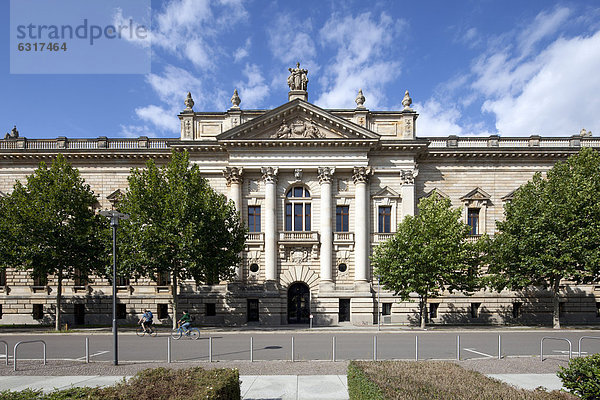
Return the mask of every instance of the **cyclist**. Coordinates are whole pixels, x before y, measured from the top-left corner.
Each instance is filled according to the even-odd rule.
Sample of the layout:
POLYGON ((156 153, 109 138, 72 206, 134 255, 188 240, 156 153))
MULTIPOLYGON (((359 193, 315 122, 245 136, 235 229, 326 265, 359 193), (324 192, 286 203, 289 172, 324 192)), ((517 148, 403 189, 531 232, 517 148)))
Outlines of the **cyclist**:
POLYGON ((178 322, 185 331, 185 333, 187 333, 191 324, 191 317, 188 311, 184 310, 183 313, 182 317, 180 318, 178 322))
POLYGON ((138 323, 140 323, 145 333, 147 330, 147 326, 149 329, 153 323, 153 315, 151 311, 147 309, 146 309, 139 321, 138 323))

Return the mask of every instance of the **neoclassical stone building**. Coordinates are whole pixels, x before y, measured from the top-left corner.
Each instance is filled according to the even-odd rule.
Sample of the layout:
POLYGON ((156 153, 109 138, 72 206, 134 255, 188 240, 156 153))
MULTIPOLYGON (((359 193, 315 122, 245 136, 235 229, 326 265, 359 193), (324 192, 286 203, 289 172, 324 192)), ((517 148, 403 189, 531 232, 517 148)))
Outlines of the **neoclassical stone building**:
MULTIPOLYGON (((199 324, 269 324, 308 323, 311 314, 316 325, 348 323, 366 325, 377 323, 378 309, 382 314, 382 322, 407 324, 418 320, 418 302, 402 302, 379 288, 368 259, 373 248, 390 237, 404 216, 414 214, 420 198, 434 194, 449 197, 455 207, 462 207, 464 221, 471 225, 474 238, 485 233, 493 235, 496 221, 503 217, 503 206, 517 187, 529 180, 536 171, 547 171, 557 160, 564 160, 583 146, 600 147, 600 140, 585 132, 567 137, 427 137, 417 135, 417 112, 411 108, 412 99, 406 91, 400 111, 376 111, 367 109, 362 91, 358 92, 355 109, 323 109, 308 102, 307 70, 290 68, 288 102, 273 110, 244 110, 236 90, 229 110, 222 112, 196 112, 191 94, 185 101, 186 108, 180 113, 181 137, 170 139, 109 139, 103 136, 96 139, 25 139, 15 130, 0 142, 0 195, 10 192, 15 181, 32 173, 40 161, 50 162, 58 153, 64 154, 98 195, 99 209, 111 208, 127 188, 127 177, 132 167, 142 167, 147 158, 155 158, 159 164, 167 161, 173 149, 186 150, 215 189, 227 195, 235 204, 249 228, 246 249, 235 280, 208 287, 185 281, 179 287, 181 306, 190 310, 199 324)), ((472 296, 454 295, 429 300, 429 316, 432 323, 551 323, 551 300, 548 293, 534 289, 522 293, 481 291, 472 296)), ((0 324, 50 322, 54 316, 56 285, 52 278, 34 281, 26 273, 9 270, 0 276, 0 324)), ((83 277, 63 284, 65 321, 76 324, 110 322, 112 289, 108 281, 97 277, 83 277)), ((163 323, 169 319, 171 283, 166 276, 155 281, 123 277, 118 281, 119 318, 133 320, 142 308, 151 308, 163 323)), ((574 286, 565 281, 561 309, 565 323, 598 323, 600 303, 600 285, 574 286)))

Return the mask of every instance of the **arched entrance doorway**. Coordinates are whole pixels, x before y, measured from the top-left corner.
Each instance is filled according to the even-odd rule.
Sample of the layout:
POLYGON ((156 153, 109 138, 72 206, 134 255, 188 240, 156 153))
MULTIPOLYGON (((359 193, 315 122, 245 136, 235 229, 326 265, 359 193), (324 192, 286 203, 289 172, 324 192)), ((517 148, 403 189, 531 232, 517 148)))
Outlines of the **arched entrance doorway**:
POLYGON ((289 287, 288 292, 288 323, 292 324, 299 323, 308 324, 310 315, 310 288, 304 283, 300 282, 296 282, 289 287))

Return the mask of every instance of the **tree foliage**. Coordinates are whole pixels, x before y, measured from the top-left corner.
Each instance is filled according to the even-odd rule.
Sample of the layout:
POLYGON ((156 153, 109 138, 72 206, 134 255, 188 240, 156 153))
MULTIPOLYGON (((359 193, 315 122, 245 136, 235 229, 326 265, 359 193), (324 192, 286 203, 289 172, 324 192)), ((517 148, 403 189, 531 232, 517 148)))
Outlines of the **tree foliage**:
POLYGON ((11 194, 0 200, 0 252, 5 266, 30 270, 32 277, 45 279, 49 275, 54 275, 57 283, 56 296, 56 329, 60 329, 62 289, 62 281, 76 276, 86 276, 93 273, 102 273, 106 267, 107 252, 103 237, 103 229, 106 225, 105 221, 94 213, 94 205, 98 202, 93 192, 80 176, 78 170, 74 168, 59 154, 50 167, 42 162, 32 175, 28 176, 26 186, 17 180, 11 194))
POLYGON ((173 152, 169 163, 162 167, 157 167, 153 160, 147 161, 145 169, 133 169, 128 179, 129 188, 118 207, 120 211, 130 215, 130 219, 122 222, 124 237, 119 243, 123 257, 122 269, 131 273, 156 279, 161 274, 168 273, 172 280, 173 292, 174 325, 177 320, 177 294, 178 280, 193 279, 199 283, 213 284, 233 278, 236 265, 241 261, 240 252, 244 249, 246 230, 233 203, 212 189, 206 179, 202 177, 197 165, 190 166, 188 152, 173 152))
POLYGON ((579 283, 597 280, 600 266, 600 185, 600 154, 591 148, 584 148, 576 155, 569 157, 566 162, 558 162, 548 172, 545 179, 540 172, 516 191, 512 200, 505 207, 505 220, 496 222, 499 232, 494 239, 490 261, 491 285, 499 290, 506 288, 517 290, 532 286, 549 289, 553 297, 553 326, 560 329, 559 308, 559 285, 562 279, 567 279, 579 283))
POLYGON ((386 290, 391 290, 403 300, 410 299, 411 293, 417 293, 420 303, 421 327, 425 327, 427 299, 439 296, 444 291, 468 291, 476 289, 478 278, 477 268, 478 262, 478 250, 476 245, 467 241, 470 230, 469 226, 460 221, 461 211, 453 208, 449 199, 432 196, 419 201, 419 213, 415 216, 406 216, 399 226, 392 238, 375 248, 372 260, 376 275, 380 276, 380 282, 386 290))

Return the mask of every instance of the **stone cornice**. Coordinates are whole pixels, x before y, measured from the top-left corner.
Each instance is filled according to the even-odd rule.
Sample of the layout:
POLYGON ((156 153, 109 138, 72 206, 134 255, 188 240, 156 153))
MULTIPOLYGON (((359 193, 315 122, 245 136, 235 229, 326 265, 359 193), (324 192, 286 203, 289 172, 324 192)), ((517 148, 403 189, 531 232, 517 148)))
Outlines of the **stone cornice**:
POLYGON ((464 148, 458 149, 431 149, 419 155, 419 160, 447 158, 475 159, 480 158, 565 158, 578 152, 581 148, 531 148, 525 149, 519 148, 471 149, 464 148))

